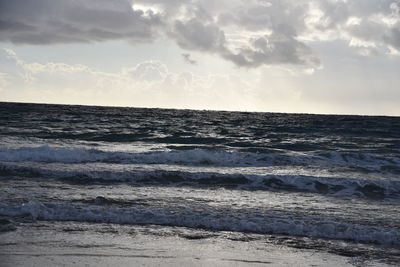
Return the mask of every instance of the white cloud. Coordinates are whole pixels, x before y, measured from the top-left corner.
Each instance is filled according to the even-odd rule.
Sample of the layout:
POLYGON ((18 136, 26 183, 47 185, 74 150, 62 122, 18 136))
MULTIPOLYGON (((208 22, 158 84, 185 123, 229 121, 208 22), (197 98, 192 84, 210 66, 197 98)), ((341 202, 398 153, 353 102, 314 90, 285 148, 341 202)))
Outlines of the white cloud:
POLYGON ((160 8, 160 6, 152 4, 141 4, 133 3, 132 6, 133 11, 139 11, 143 12, 143 14, 142 16, 150 18, 155 15, 160 14, 164 11, 160 8))
MULTIPOLYGON (((398 105, 399 96, 397 67, 400 60, 391 60, 389 65, 382 57, 376 56, 370 59, 358 56, 348 57, 349 50, 344 49, 345 43, 332 47, 337 53, 327 63, 324 70, 319 71, 313 75, 302 75, 297 72, 292 74, 287 68, 266 67, 252 70, 225 70, 226 72, 199 75, 188 71, 173 72, 163 61, 144 61, 132 67, 123 68, 119 71, 107 72, 83 65, 75 65, 57 62, 45 62, 41 63, 26 61, 10 50, 0 49, 0 101, 18 101, 79 104, 156 107, 262 111, 299 112, 389 114, 398 115, 400 111, 398 105), (382 70, 376 73, 376 69, 382 70)), ((375 53, 372 51, 360 51, 360 53, 375 53)), ((355 51, 359 48, 352 47, 355 51)))
POLYGON ((14 71, 0 76, 0 86, 3 92, 0 100, 65 103, 71 103, 109 105, 137 106, 156 107, 179 107, 183 108, 196 107, 200 108, 215 106, 226 106, 227 94, 235 94, 230 96, 232 104, 244 91, 238 86, 245 83, 237 77, 235 83, 230 82, 231 74, 196 75, 187 71, 175 73, 170 71, 164 63, 157 61, 146 61, 129 68, 124 68, 117 72, 104 72, 82 65, 72 65, 56 62, 39 63, 35 62, 28 62, 18 57, 12 50, 0 49, 0 63, 6 58, 12 60, 7 62, 7 67, 17 67, 14 71), (17 79, 22 74, 26 79, 17 79), (227 83, 216 82, 221 79, 227 83))
POLYGON ((168 70, 166 65, 160 62, 156 61, 149 61, 138 64, 135 68, 125 69, 123 70, 123 74, 127 75, 136 80, 139 81, 153 82, 158 81, 164 80, 168 74, 168 70))

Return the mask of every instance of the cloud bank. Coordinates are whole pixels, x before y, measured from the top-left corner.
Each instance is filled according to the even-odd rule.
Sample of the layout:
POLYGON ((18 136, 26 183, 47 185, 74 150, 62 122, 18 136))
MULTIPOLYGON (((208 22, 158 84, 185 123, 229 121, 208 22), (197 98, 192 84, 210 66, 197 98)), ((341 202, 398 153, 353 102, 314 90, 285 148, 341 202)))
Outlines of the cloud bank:
POLYGON ((206 0, 87 0, 83 1, 69 0, 0 0, 0 40, 20 44, 55 44, 101 42, 111 40, 125 40, 131 43, 152 42, 160 38, 171 38, 182 48, 188 51, 198 51, 217 55, 241 67, 256 67, 264 65, 287 65, 310 69, 315 69, 321 67, 321 60, 311 47, 314 42, 327 42, 337 40, 346 41, 348 45, 359 49, 360 54, 367 56, 383 54, 400 55, 400 0, 381 0, 371 1, 349 0, 206 0))
POLYGON ((398 103, 400 98, 398 87, 398 60, 389 65, 383 58, 376 57, 369 59, 358 57, 365 62, 372 60, 375 67, 382 71, 371 73, 369 69, 361 68, 354 72, 353 66, 343 66, 342 55, 336 55, 337 61, 327 63, 323 71, 310 75, 288 75, 287 70, 280 68, 264 68, 244 72, 237 68, 235 72, 196 74, 186 70, 173 71, 165 62, 148 60, 113 71, 100 70, 92 66, 47 61, 37 62, 29 60, 10 49, 0 48, 0 93, 1 101, 45 102, 50 103, 130 106, 233 110, 256 111, 300 112, 354 114, 374 114, 399 115, 400 111, 398 103))
POLYGON ((252 95, 244 96, 245 90, 248 90, 248 85, 239 77, 228 74, 197 75, 188 71, 173 72, 163 62, 150 60, 141 62, 131 67, 126 67, 114 72, 101 71, 95 68, 80 64, 69 64, 58 62, 47 62, 43 63, 27 61, 19 56, 11 49, 0 48, 0 83, 1 101, 23 101, 57 103, 71 104, 108 105, 149 107, 187 108, 191 107, 201 109, 215 107, 222 109, 245 109, 234 100, 240 97, 250 102, 252 95))

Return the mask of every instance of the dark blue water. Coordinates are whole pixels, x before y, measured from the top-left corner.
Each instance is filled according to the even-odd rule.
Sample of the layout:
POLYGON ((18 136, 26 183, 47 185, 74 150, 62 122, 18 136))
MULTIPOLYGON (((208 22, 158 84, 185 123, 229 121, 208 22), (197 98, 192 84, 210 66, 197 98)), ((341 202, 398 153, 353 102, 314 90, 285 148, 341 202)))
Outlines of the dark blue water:
POLYGON ((366 254, 396 262, 399 251, 400 237, 400 117, 388 117, 261 113, 153 109, 0 103, 0 215, 7 220, 2 227, 4 231, 15 229, 20 221, 71 221, 101 223, 164 225, 175 227, 201 228, 206 230, 254 233, 277 236, 286 236, 298 245, 306 239, 310 247, 331 248, 333 242, 342 242, 352 254, 363 246, 366 254))

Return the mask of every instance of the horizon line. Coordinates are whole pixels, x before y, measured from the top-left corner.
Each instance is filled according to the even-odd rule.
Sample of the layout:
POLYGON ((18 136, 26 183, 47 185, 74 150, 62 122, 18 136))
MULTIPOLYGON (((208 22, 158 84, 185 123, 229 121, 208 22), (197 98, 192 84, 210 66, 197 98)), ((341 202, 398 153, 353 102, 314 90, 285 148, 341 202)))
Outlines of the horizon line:
POLYGON ((63 103, 34 102, 9 101, 0 100, 0 103, 28 104, 41 105, 53 105, 76 106, 88 107, 121 108, 129 108, 152 109, 175 110, 199 111, 212 112, 223 112, 246 113, 258 113, 281 114, 287 114, 306 115, 329 116, 349 116, 372 117, 393 117, 398 118, 400 115, 371 114, 351 114, 329 113, 322 113, 300 112, 293 112, 271 111, 261 111, 239 110, 229 110, 217 109, 183 108, 161 107, 155 107, 133 106, 108 105, 94 104, 85 104, 63 103))

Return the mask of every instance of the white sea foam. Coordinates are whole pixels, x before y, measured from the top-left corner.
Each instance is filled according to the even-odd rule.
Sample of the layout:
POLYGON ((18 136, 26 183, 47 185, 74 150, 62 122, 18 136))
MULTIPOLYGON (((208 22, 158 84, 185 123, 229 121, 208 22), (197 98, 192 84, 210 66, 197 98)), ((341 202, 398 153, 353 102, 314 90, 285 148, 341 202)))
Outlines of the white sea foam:
POLYGON ((118 208, 114 206, 68 204, 60 203, 43 203, 36 201, 18 205, 12 205, 0 204, 0 215, 4 216, 23 217, 29 216, 34 220, 59 221, 74 221, 123 224, 153 224, 204 228, 210 230, 221 230, 262 233, 285 234, 296 236, 302 236, 335 239, 351 240, 361 242, 370 242, 394 246, 400 246, 400 232, 395 229, 383 228, 379 226, 368 225, 323 218, 311 215, 297 216, 290 214, 267 211, 263 213, 250 213, 242 214, 234 210, 220 210, 210 207, 207 212, 188 209, 182 210, 149 207, 141 205, 128 208, 118 208))
POLYGON ((199 165, 232 166, 265 166, 288 165, 298 165, 328 167, 333 166, 356 167, 363 168, 367 171, 382 171, 383 167, 385 171, 397 173, 400 172, 400 158, 393 156, 385 158, 371 154, 363 153, 338 152, 316 153, 317 152, 307 154, 303 153, 271 153, 267 154, 232 151, 215 151, 203 149, 198 149, 178 151, 161 151, 138 153, 111 151, 107 151, 96 149, 87 149, 79 147, 72 147, 68 148, 64 147, 38 146, 40 147, 25 147, 13 149, 0 149, 0 161, 5 162, 22 162, 26 161, 37 162, 52 162, 71 163, 94 162, 123 163, 166 164, 199 165))

